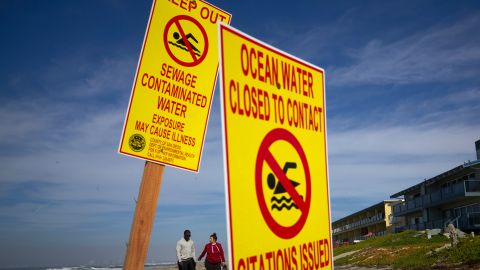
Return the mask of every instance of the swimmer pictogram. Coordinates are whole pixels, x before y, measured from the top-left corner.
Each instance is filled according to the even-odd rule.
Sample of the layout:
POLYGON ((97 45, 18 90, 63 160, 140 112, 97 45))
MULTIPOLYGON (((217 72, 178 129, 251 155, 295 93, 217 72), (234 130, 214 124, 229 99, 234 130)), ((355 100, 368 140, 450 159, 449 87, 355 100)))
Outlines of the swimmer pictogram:
POLYGON ((192 67, 201 63, 205 58, 208 52, 208 37, 206 32, 202 25, 195 19, 186 15, 179 15, 174 17, 166 24, 163 37, 164 45, 169 56, 177 63, 186 67, 192 67))
MULTIPOLYGON (((174 32, 173 36, 175 40, 174 42, 170 41, 168 41, 168 43, 173 45, 180 49, 187 51, 189 51, 188 47, 187 47, 185 42, 178 32, 174 32)), ((198 43, 198 40, 190 33, 186 35, 187 42, 189 45, 191 49, 193 49, 195 55, 199 56, 201 55, 199 50, 188 40, 192 39, 194 42, 198 43)))
MULTIPOLYGON (((294 208, 298 209, 298 207, 290 196, 288 196, 288 192, 286 190, 283 186, 281 182, 276 180, 274 173, 270 173, 267 178, 267 182, 268 186, 273 192, 274 196, 272 196, 271 200, 271 210, 275 210, 281 211, 285 209, 288 210, 294 208), (282 194, 281 198, 275 197, 279 194, 282 194)), ((282 170, 286 176, 288 169, 297 169, 297 164, 294 162, 286 162, 282 170)), ((301 184, 291 179, 288 179, 294 188, 301 184)), ((303 196, 299 196, 303 199, 303 196)))

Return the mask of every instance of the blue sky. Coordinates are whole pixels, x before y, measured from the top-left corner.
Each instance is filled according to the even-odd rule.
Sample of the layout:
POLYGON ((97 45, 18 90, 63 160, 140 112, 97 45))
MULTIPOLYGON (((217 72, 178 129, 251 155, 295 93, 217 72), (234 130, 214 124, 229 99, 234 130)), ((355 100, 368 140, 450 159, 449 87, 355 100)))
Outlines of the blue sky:
MULTIPOLYGON (((120 155, 116 152, 152 1, 24 1, 0 1, 0 4, 0 141, 0 267, 70 265, 122 263, 143 167, 143 161, 120 155)), ((210 1, 233 15, 232 26, 280 49, 325 69, 331 205, 333 220, 379 202, 400 190, 443 172, 468 160, 476 160, 474 142, 480 138, 480 1, 252 1, 210 1)), ((174 261, 174 246, 185 228, 190 228, 199 250, 213 231, 217 232, 220 241, 226 244, 226 231, 219 93, 216 89, 199 174, 168 167, 165 172, 147 261, 174 261)))

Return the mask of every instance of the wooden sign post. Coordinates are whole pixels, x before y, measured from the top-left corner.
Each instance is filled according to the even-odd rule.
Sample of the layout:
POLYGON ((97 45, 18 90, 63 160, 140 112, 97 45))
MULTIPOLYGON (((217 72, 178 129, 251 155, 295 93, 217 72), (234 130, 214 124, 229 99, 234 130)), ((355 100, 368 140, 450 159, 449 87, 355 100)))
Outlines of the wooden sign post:
POLYGON ((163 165, 147 161, 145 165, 143 176, 139 191, 133 222, 131 229, 124 265, 124 270, 135 270, 144 269, 144 265, 148 249, 151 231, 153 226, 156 209, 161 185, 165 166, 163 165))

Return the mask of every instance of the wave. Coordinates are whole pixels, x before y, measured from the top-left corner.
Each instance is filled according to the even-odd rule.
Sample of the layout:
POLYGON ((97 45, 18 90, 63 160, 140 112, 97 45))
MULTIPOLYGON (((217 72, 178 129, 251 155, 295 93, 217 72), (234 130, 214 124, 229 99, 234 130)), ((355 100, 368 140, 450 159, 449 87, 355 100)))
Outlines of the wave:
POLYGON ((91 267, 82 266, 78 267, 68 267, 52 268, 48 268, 45 270, 121 270, 123 269, 119 266, 100 267, 91 267))
MULTIPOLYGON (((175 46, 183 50, 188 51, 189 51, 187 47, 185 47, 178 45, 177 44, 170 41, 167 43, 171 43, 170 44, 175 46)), ((194 52, 195 55, 200 56, 200 54, 196 52, 194 52)))
MULTIPOLYGON (((108 266, 68 266, 40 267, 29 267, 17 268, 19 267, 11 268, 0 268, 0 270, 122 270, 122 266, 120 265, 112 265, 108 266)), ((164 266, 175 266, 176 268, 176 263, 157 263, 155 264, 146 264, 144 269, 146 270, 153 269, 159 269, 159 267, 164 266)))
POLYGON ((275 198, 277 197, 273 197, 271 198, 271 202, 283 203, 281 202, 285 201, 286 203, 290 203, 292 200, 292 198, 287 198, 284 196, 283 196, 279 199, 275 198))
MULTIPOLYGON (((111 265, 99 266, 101 265, 93 266, 64 266, 38 267, 16 268, 0 268, 0 270, 122 270, 122 265, 119 264, 115 265, 111 265)), ((154 263, 145 263, 144 269, 147 270, 160 269, 158 268, 165 269, 171 269, 172 267, 177 268, 177 262, 156 262, 154 263)))
POLYGON ((276 204, 272 204, 271 209, 272 210, 276 209, 280 211, 282 211, 285 207, 288 210, 292 209, 290 208, 294 208, 298 209, 297 205, 294 203, 288 204, 284 203, 279 206, 276 204))

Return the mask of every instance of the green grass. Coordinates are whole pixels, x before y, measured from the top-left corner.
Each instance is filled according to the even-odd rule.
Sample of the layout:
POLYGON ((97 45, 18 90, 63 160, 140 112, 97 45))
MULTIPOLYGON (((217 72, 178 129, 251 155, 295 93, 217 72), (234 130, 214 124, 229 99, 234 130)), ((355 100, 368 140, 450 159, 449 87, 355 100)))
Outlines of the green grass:
POLYGON ((377 248, 384 247, 393 247, 409 245, 429 245, 433 243, 448 243, 448 241, 445 237, 441 236, 432 236, 431 240, 426 238, 428 237, 415 231, 406 231, 404 232, 378 237, 368 239, 357 244, 339 247, 334 250, 334 256, 339 255, 343 253, 355 250, 373 247, 377 248))
POLYGON ((355 265, 369 267, 389 266, 398 269, 428 269, 432 266, 437 265, 473 264, 480 263, 480 237, 460 239, 460 242, 456 248, 441 248, 450 243, 448 239, 442 235, 433 236, 429 239, 423 234, 413 231, 407 231, 401 233, 372 238, 354 245, 345 246, 334 249, 334 256, 353 251, 358 251, 350 255, 336 260, 335 265, 355 265))
POLYGON ((474 263, 480 262, 480 237, 476 237, 474 238, 469 238, 461 239, 460 242, 456 248, 453 248, 447 251, 443 251, 442 255, 447 256, 449 260, 456 263, 465 262, 476 262, 474 263))

